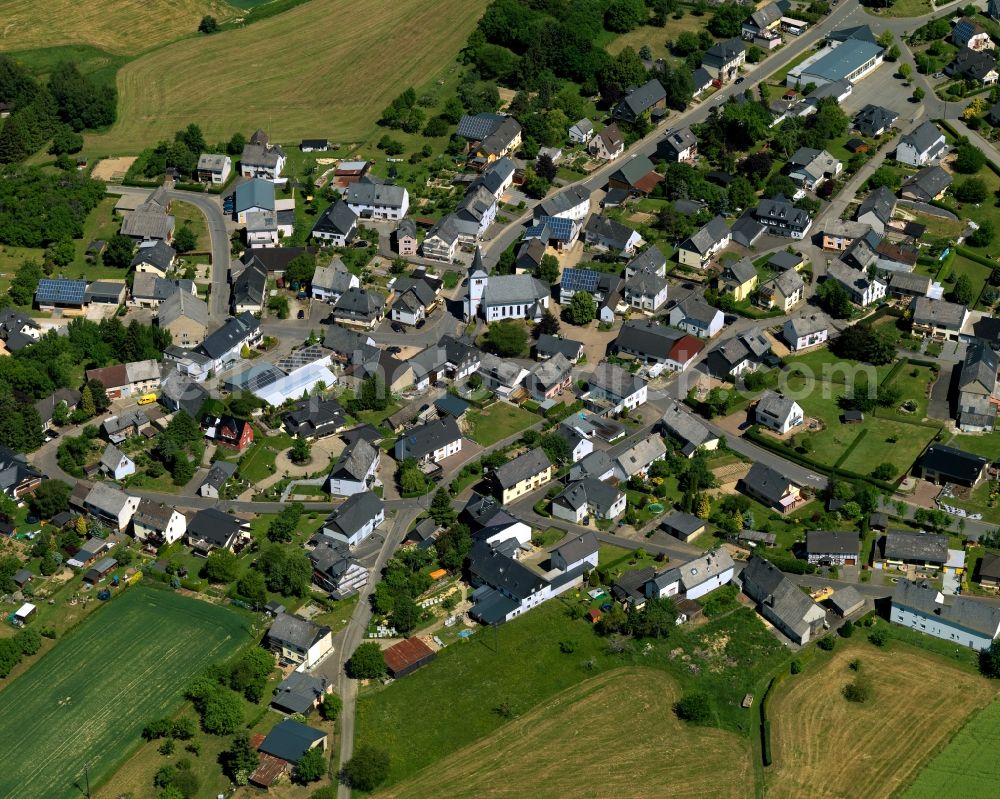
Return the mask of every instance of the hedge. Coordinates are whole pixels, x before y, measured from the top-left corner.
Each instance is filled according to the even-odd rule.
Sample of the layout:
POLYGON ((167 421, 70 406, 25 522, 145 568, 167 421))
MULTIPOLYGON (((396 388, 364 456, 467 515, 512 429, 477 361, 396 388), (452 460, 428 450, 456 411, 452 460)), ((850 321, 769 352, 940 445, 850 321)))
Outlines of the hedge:
POLYGON ((863 428, 859 432, 855 438, 847 448, 843 452, 834 465, 835 468, 840 466, 850 455, 859 444, 866 438, 868 430, 863 428))
POLYGON ((958 254, 968 259, 992 269, 996 268, 998 264, 990 259, 975 252, 963 246, 956 246, 955 249, 958 254))

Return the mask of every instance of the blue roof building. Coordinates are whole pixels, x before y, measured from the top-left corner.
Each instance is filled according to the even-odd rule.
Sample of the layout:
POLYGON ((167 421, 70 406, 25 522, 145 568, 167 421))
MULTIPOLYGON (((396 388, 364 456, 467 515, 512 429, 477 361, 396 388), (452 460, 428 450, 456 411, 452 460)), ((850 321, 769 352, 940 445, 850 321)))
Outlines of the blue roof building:
POLYGON ((826 84, 844 80, 854 83, 858 82, 882 64, 884 49, 875 43, 862 38, 850 38, 839 44, 833 43, 818 56, 806 61, 789 71, 786 80, 786 86, 805 86, 811 83, 818 87, 826 84))
POLYGON ((44 278, 39 281, 35 296, 36 304, 41 308, 81 308, 85 303, 88 283, 84 280, 77 280, 44 278))

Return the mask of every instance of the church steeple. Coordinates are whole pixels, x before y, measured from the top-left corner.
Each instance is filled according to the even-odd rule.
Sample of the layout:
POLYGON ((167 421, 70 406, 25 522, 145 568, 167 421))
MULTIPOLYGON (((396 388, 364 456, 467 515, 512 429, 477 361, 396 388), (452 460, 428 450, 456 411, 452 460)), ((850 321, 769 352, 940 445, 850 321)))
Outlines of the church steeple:
POLYGON ((481 247, 477 244, 473 259, 469 269, 470 283, 473 277, 487 277, 488 273, 483 262, 481 247))
POLYGON ((468 271, 468 292, 465 310, 468 321, 478 315, 480 304, 483 298, 488 280, 488 273, 483 262, 481 248, 477 245, 473 259, 468 271))

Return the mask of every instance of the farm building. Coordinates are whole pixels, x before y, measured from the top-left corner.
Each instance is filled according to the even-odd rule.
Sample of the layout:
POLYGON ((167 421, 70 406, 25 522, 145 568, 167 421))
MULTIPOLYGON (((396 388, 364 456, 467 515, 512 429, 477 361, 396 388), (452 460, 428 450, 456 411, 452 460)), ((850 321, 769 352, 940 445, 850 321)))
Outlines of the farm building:
POLYGON ((411 637, 400 642, 385 650, 384 655, 389 675, 396 679, 406 676, 432 661, 436 656, 436 652, 420 639, 415 637, 411 637))

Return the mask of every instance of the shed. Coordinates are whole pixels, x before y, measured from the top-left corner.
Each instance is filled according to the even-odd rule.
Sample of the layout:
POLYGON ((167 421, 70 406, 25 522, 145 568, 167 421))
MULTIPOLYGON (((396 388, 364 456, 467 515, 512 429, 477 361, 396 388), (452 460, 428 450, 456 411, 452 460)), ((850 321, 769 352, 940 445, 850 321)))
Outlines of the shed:
POLYGON ((104 577, 114 569, 117 564, 116 560, 112 558, 104 558, 96 563, 84 576, 84 582, 94 585, 101 581, 104 577))
POLYGON ((12 577, 14 583, 20 588, 22 588, 34 578, 31 572, 26 569, 19 569, 12 577))
POLYGON ((689 542, 705 531, 706 527, 705 521, 691 514, 682 512, 675 512, 662 521, 661 528, 669 534, 682 541, 689 542))
POLYGON ((865 604, 865 598, 852 586, 847 586, 834 592, 829 601, 830 606, 841 616, 845 618, 861 610, 865 604))
POLYGON ((858 410, 845 410, 842 415, 842 422, 845 424, 853 424, 862 423, 864 420, 864 413, 858 410))
POLYGON ((432 661, 436 656, 436 652, 420 639, 415 637, 411 637, 392 646, 383 652, 390 676, 397 679, 406 676, 421 667, 432 661))
POLYGON ((586 615, 587 619, 593 624, 595 624, 600 621, 602 615, 600 610, 596 608, 591 608, 586 615))
POLYGON ((429 573, 429 577, 433 580, 439 580, 445 577, 448 573, 446 569, 440 568, 429 573))
POLYGON ((24 603, 21 607, 16 610, 14 614, 14 624, 17 626, 21 626, 35 613, 37 609, 35 605, 31 603, 24 603))

